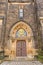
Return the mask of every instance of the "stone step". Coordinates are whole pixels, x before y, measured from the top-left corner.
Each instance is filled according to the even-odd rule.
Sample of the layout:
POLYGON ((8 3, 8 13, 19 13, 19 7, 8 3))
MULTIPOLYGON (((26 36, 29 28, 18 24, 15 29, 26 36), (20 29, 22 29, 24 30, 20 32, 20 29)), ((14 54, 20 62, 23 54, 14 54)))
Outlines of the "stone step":
POLYGON ((43 64, 38 61, 20 61, 22 62, 18 61, 19 62, 15 61, 17 62, 11 61, 6 61, 0 64, 1 65, 43 65, 43 64))

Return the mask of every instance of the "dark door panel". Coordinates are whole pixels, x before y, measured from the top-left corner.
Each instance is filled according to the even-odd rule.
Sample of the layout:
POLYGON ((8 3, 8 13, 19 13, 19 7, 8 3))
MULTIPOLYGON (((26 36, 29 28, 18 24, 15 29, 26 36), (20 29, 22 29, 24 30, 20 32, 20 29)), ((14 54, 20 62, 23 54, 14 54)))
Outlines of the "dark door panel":
POLYGON ((22 40, 18 40, 20 41, 17 41, 16 46, 16 56, 26 56, 27 55, 26 50, 26 41, 22 40))

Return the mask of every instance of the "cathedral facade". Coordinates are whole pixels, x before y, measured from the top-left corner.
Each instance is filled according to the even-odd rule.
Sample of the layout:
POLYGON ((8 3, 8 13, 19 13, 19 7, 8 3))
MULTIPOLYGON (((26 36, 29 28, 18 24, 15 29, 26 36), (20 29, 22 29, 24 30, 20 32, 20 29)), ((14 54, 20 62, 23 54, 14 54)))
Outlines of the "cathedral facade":
POLYGON ((7 59, 13 60, 17 58, 18 58, 33 59, 35 55, 39 54, 37 52, 39 48, 43 48, 42 41, 43 43, 42 38, 43 40, 43 9, 42 4, 43 6, 43 1, 41 0, 42 1, 38 0, 0 0, 0 52, 3 51, 4 51, 3 54, 5 56, 7 56, 7 59))

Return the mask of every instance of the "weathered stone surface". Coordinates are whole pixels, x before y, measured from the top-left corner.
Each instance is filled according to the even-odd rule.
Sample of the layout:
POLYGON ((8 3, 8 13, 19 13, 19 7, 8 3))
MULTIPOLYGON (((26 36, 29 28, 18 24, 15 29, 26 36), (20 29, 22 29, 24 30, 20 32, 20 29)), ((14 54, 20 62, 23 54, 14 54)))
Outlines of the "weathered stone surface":
POLYGON ((33 0, 9 0, 9 2, 31 2, 33 0))
POLYGON ((43 17, 43 0, 36 0, 37 5, 38 15, 39 17, 43 17))
MULTIPOLYGON (((17 4, 18 3, 8 2, 6 1, 8 0, 0 0, 0 16, 4 16, 4 22, 3 26, 4 24, 3 35, 2 33, 3 37, 2 35, 3 41, 3 43, 7 49, 7 45, 9 38, 10 32, 13 26, 16 26, 14 25, 22 20, 22 22, 24 22, 30 26, 33 32, 33 35, 35 42, 36 45, 35 45, 38 50, 39 42, 38 37, 40 37, 40 39, 41 39, 41 35, 39 34, 41 30, 42 33, 43 33, 41 29, 40 31, 41 26, 42 26, 43 29, 43 27, 42 24, 40 24, 41 20, 40 22, 40 17, 43 17, 43 0, 36 0, 36 2, 37 8, 36 6, 37 10, 37 13, 35 11, 35 6, 33 5, 36 5, 32 2, 31 1, 33 0, 21 0, 23 1, 19 0, 16 0, 16 1, 16 2, 21 2, 21 3, 24 2, 29 2, 27 4, 23 5, 19 4, 19 3, 17 4), (23 12, 24 16, 23 19, 20 19, 19 16, 19 8, 23 8, 24 12, 24 14, 23 12), (35 16, 37 14, 38 18, 35 16), (39 17, 39 21, 37 20, 39 17), (30 5, 29 3, 30 1, 30 5)), ((39 40, 41 41, 43 40, 41 40, 39 40)), ((10 0, 8 1, 11 1, 10 0)), ((12 1, 15 1, 13 0, 12 1)), ((0 30, 1 30, 1 29, 0 28, 0 30)), ((42 43, 43 42, 41 42, 41 43, 42 43)), ((4 46, 3 45, 3 47, 4 47, 4 46)), ((42 34, 42 35, 43 35, 43 34, 42 34)))
POLYGON ((6 1, 7 0, 0 0, 0 16, 5 16, 6 7, 6 3, 5 5, 6 1))
POLYGON ((17 62, 12 61, 10 62, 11 61, 8 61, 4 62, 1 64, 0 65, 43 65, 43 64, 38 61, 22 61, 24 62, 20 61, 22 62, 17 61, 19 62, 15 61, 17 62))

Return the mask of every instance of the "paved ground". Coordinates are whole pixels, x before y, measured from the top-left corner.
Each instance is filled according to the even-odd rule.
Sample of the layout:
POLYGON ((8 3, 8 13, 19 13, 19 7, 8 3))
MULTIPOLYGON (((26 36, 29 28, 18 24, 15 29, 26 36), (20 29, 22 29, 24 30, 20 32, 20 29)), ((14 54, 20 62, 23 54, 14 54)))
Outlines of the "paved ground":
POLYGON ((0 65, 43 65, 43 64, 38 61, 6 61, 1 64, 0 65))

